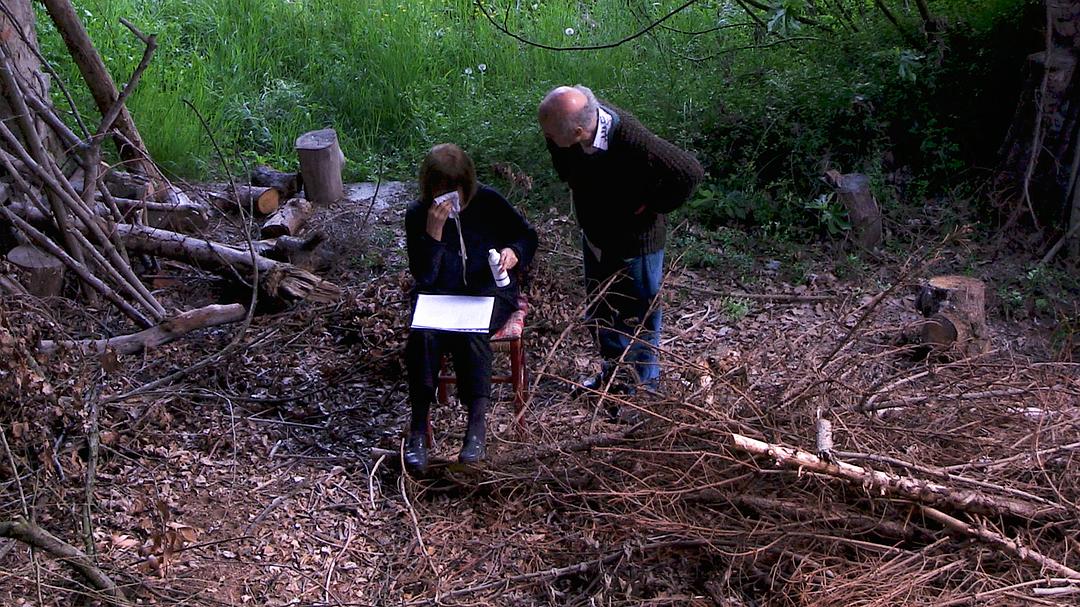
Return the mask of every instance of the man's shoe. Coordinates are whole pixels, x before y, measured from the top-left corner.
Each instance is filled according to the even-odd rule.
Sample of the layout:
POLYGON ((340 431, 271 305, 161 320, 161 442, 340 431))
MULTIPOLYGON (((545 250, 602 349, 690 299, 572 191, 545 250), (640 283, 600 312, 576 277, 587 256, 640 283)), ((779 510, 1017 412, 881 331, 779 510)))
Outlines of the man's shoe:
POLYGON ((428 453, 425 433, 421 432, 410 432, 406 440, 404 454, 404 461, 406 466, 412 471, 422 473, 427 470, 428 462, 428 453))
POLYGON ((609 368, 605 364, 605 368, 600 372, 582 380, 580 386, 576 386, 572 392, 572 396, 576 396, 587 393, 597 392, 601 392, 608 388, 608 392, 612 394, 632 394, 632 387, 625 384, 619 381, 614 381, 608 386, 609 382, 614 374, 614 368, 609 368))

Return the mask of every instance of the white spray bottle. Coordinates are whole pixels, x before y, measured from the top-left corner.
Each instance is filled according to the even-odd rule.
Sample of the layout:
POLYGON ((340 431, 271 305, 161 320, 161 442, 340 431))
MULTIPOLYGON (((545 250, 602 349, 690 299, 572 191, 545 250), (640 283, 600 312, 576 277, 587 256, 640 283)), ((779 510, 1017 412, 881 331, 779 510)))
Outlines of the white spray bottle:
POLYGON ((501 255, 494 249, 489 249, 488 256, 489 265, 491 270, 497 287, 505 287, 509 285, 510 281, 507 271, 504 269, 500 269, 500 263, 501 255))

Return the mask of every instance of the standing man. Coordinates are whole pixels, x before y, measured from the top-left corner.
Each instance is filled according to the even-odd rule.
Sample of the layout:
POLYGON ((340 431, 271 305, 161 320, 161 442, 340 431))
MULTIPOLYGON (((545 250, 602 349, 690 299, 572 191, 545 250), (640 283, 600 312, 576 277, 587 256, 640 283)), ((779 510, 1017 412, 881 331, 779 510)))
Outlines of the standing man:
POLYGON ((559 86, 548 93, 539 106, 538 117, 557 175, 570 187, 574 209, 582 232, 584 271, 589 305, 586 313, 603 359, 601 373, 583 381, 584 388, 602 389, 614 373, 619 359, 634 364, 636 383, 651 391, 657 389, 660 372, 658 358, 662 313, 656 297, 661 283, 666 232, 665 214, 677 209, 690 197, 703 177, 703 168, 691 154, 655 135, 628 113, 608 103, 600 103, 590 89, 582 86, 559 86), (596 295, 611 277, 615 277, 601 297, 596 295))

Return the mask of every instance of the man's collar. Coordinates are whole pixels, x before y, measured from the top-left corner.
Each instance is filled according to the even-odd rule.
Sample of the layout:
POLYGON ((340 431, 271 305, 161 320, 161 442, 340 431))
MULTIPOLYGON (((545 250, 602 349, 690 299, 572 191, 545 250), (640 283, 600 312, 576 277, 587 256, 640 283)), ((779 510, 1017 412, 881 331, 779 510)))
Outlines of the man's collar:
POLYGON ((606 151, 609 146, 611 133, 614 123, 614 119, 611 113, 601 106, 598 106, 597 126, 595 135, 590 147, 596 150, 601 150, 606 151))

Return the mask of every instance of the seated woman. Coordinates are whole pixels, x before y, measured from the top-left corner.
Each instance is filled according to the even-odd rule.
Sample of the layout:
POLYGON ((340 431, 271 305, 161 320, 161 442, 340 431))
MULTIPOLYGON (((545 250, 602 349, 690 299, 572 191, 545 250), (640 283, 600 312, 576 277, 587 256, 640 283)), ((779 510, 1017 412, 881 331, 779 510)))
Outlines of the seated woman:
MULTIPOLYGON (((405 216, 409 267, 414 278, 413 307, 419 293, 482 296, 494 296, 495 302, 489 332, 498 331, 516 309, 519 285, 513 272, 509 286, 497 287, 488 260, 490 248, 499 252, 501 269, 508 270, 529 265, 537 246, 537 234, 525 218, 498 192, 477 182, 474 163, 462 149, 452 144, 439 144, 429 151, 419 170, 420 200, 409 207, 405 216), (450 203, 436 204, 435 198, 456 191, 460 201, 460 212, 453 218, 450 203)), ((436 397, 437 378, 442 354, 447 352, 454 358, 459 399, 468 409, 467 429, 458 460, 467 463, 477 462, 485 456, 486 414, 490 400, 492 353, 489 334, 450 332, 412 329, 406 347, 406 361, 411 407, 411 420, 404 453, 405 463, 414 470, 423 471, 428 463, 426 438, 429 410, 436 397)))

